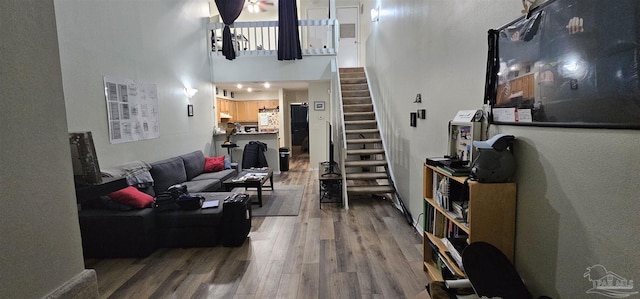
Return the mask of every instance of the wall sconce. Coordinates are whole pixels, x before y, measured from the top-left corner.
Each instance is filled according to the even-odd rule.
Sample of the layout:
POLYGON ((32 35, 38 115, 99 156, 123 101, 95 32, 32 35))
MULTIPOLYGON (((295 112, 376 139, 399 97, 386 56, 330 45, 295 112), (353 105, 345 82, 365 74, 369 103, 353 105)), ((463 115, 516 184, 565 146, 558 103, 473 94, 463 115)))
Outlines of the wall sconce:
POLYGON ((379 11, 380 11, 379 7, 375 7, 377 8, 372 8, 370 12, 371 20, 372 22, 376 22, 379 21, 379 11))
POLYGON ((193 88, 187 87, 185 87, 184 90, 186 96, 190 99, 198 92, 198 90, 193 88))

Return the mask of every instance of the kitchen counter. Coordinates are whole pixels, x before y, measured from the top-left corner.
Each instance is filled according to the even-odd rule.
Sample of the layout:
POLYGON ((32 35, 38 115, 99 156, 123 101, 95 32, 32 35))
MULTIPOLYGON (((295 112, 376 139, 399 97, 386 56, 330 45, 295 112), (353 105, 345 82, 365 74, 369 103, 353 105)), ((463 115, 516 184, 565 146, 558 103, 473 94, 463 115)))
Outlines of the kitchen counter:
MULTIPOLYGON (((230 149, 233 162, 237 162, 240 167, 242 166, 242 156, 245 145, 252 141, 259 141, 265 143, 268 151, 264 152, 269 167, 276 173, 280 173, 279 164, 279 141, 278 132, 243 132, 233 134, 230 138, 231 142, 236 143, 238 147, 230 149)), ((212 156, 228 155, 227 148, 223 148, 221 145, 226 141, 226 133, 215 133, 213 134, 211 151, 215 151, 212 156)))
MULTIPOLYGON (((274 134, 278 135, 278 132, 237 132, 239 133, 234 133, 234 137, 236 135, 255 135, 274 134)), ((226 138, 226 133, 215 133, 212 135, 216 136, 220 135, 225 136, 225 140, 226 138)))

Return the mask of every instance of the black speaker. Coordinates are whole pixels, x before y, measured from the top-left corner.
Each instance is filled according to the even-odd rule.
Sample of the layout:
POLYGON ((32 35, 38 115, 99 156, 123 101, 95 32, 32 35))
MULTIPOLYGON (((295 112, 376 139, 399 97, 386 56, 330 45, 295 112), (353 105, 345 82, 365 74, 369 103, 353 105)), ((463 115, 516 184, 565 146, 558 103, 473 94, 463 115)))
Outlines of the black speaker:
POLYGON ((249 195, 245 194, 234 194, 223 202, 223 225, 222 242, 224 247, 237 247, 242 246, 250 231, 252 214, 251 209, 251 203, 249 195))

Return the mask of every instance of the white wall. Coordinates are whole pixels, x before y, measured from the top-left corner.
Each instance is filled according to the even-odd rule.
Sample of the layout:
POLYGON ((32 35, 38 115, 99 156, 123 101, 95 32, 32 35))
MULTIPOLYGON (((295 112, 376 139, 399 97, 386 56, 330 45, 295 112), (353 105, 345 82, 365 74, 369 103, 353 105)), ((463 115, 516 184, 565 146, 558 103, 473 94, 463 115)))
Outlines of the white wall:
POLYGON ((36 1, 8 0, 0 4, 0 39, 1 48, 0 87, 0 124, 3 129, 0 134, 0 265, 0 298, 41 298, 81 273, 84 269, 72 171, 61 73, 53 1, 36 1))
POLYGON ((312 170, 318 168, 318 163, 328 160, 328 155, 327 132, 326 121, 330 120, 331 116, 331 103, 329 91, 331 87, 330 81, 321 81, 319 82, 313 82, 309 84, 309 95, 308 99, 309 107, 309 133, 310 137, 309 142, 309 154, 310 162, 309 166, 312 170), (314 101, 325 101, 325 110, 314 111, 314 101))
MULTIPOLYGON (((494 126, 491 131, 516 135, 517 140, 514 146, 518 164, 518 200, 516 252, 515 264, 520 273, 535 295, 545 294, 554 298, 601 298, 584 293, 593 285, 583 275, 589 266, 601 264, 611 271, 628 279, 640 280, 640 238, 635 237, 640 228, 638 197, 640 132, 625 130, 570 129, 507 126, 494 126)), ((520 1, 494 0, 475 1, 390 0, 373 2, 381 5, 380 21, 373 24, 367 43, 367 66, 380 119, 380 124, 389 149, 388 154, 403 198, 410 201, 408 205, 415 219, 422 221, 422 166, 426 157, 445 155, 446 149, 447 123, 458 110, 482 108, 483 99, 488 29, 498 27, 519 16, 522 7, 520 1), (419 120, 416 128, 409 127, 409 113, 419 109, 427 109, 427 120, 419 120), (423 94, 423 104, 412 104, 417 92, 423 94)))
POLYGON ((213 82, 218 83, 259 82, 270 81, 268 82, 283 81, 298 81, 329 80, 331 77, 330 63, 334 56, 304 56, 302 60, 288 61, 278 61, 276 57, 266 57, 262 56, 248 57, 243 57, 230 61, 221 56, 212 57, 212 66, 213 82))
POLYGON ((64 88, 69 131, 92 131, 100 166, 105 167, 137 159, 150 162, 195 150, 203 150, 205 154, 209 153, 214 123, 212 86, 207 48, 206 29, 209 15, 207 0, 115 1, 95 1, 65 0, 56 2, 56 12, 64 88), (160 116, 160 138, 120 144, 109 144, 107 117, 103 81, 104 74, 157 84, 160 116), (183 89, 186 85, 200 90, 190 101, 184 94, 183 89), (187 117, 186 107, 188 103, 194 105, 194 117, 187 117))

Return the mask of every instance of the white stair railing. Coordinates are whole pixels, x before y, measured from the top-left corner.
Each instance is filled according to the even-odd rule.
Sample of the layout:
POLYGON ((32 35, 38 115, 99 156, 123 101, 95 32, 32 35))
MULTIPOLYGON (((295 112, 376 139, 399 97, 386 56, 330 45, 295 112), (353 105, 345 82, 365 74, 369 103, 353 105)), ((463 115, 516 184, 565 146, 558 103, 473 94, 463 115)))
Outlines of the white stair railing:
MULTIPOLYGON (((236 22, 230 26, 233 44, 237 57, 246 56, 277 56, 278 36, 278 21, 252 21, 250 22, 236 22)), ((321 19, 319 20, 299 20, 299 27, 302 55, 337 55, 339 24, 335 19, 321 19)), ((208 27, 210 41, 210 49, 213 56, 223 56, 222 51, 222 32, 224 27, 224 23, 210 23, 208 27)))

